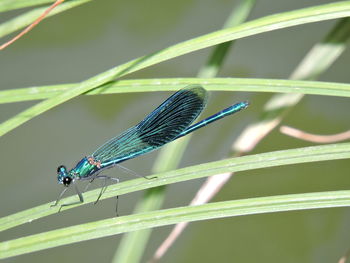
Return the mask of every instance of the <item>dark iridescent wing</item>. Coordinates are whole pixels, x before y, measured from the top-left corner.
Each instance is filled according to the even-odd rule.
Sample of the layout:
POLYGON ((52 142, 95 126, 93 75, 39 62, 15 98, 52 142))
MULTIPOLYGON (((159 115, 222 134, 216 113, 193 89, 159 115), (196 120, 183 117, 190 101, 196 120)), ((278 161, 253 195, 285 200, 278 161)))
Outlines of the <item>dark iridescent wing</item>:
POLYGON ((175 93, 165 101, 137 125, 129 129, 120 135, 110 140, 95 151, 92 155, 96 161, 100 161, 103 167, 136 157, 156 149, 173 140, 182 132, 191 125, 201 112, 205 106, 207 98, 207 93, 203 87, 191 85, 175 93))

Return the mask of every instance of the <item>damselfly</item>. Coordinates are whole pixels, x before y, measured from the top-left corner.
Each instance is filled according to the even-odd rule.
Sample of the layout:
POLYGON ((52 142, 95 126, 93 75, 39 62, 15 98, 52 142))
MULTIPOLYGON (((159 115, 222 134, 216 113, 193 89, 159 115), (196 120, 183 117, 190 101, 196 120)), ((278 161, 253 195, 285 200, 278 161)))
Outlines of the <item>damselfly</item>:
POLYGON ((191 125, 205 107, 207 99, 207 93, 205 89, 198 85, 191 85, 178 91, 166 100, 143 120, 138 124, 130 128, 120 135, 115 137, 108 141, 100 147, 92 154, 85 157, 72 169, 68 171, 65 166, 62 165, 57 168, 58 182, 66 187, 61 193, 53 206, 57 205, 60 199, 63 195, 70 185, 74 185, 77 193, 81 202, 84 202, 83 196, 74 183, 79 180, 90 180, 91 183, 95 178, 104 179, 104 184, 96 201, 97 202, 101 196, 106 186, 106 180, 108 179, 120 182, 117 178, 110 177, 99 174, 104 170, 119 164, 124 161, 155 150, 168 143, 175 140, 224 117, 230 115, 248 107, 249 102, 240 102, 229 107, 193 125, 191 125))

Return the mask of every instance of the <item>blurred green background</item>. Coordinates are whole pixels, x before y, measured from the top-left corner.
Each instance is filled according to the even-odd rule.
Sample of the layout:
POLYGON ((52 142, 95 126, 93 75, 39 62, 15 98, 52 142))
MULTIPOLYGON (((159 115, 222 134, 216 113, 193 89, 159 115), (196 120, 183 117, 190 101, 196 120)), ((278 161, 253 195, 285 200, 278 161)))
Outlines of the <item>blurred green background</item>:
MULTIPOLYGON (((0 90, 42 85, 77 82, 137 57, 182 41, 220 29, 233 7, 239 2, 230 0, 126 1, 98 0, 78 7, 46 20, 22 39, 0 54, 0 90)), ((62 188, 56 183, 56 167, 61 164, 71 167, 84 156, 91 153, 106 140, 135 124, 162 102, 170 93, 155 93, 82 96, 51 110, 0 138, 1 179, 0 190, 0 217, 55 200, 62 188)), ((346 208, 326 209, 239 217, 192 223, 161 262, 336 262, 350 246, 350 210, 346 208)), ((227 58, 221 77, 287 78, 311 47, 328 33, 336 21, 328 21, 280 30, 239 40, 227 58)), ((349 189, 349 160, 336 161, 287 166, 237 173, 213 201, 283 194, 349 189)), ((249 109, 196 132, 180 166, 186 166, 225 158, 230 150, 230 145, 246 125, 257 120, 262 107, 271 95, 262 93, 231 93, 217 92, 212 94, 204 117, 241 100, 251 101, 249 109)), ((314 133, 325 134, 337 133, 349 128, 349 99, 323 96, 306 96, 282 123, 314 133)), ((121 236, 114 236, 47 250, 9 259, 3 262, 110 262, 121 236)), ((0 241, 114 216, 115 200, 111 199, 94 205, 88 205, 50 216, 1 233, 0 241)), ((194 77, 205 60, 210 50, 206 49, 161 64, 127 76, 133 78, 194 77)), ((250 19, 332 1, 318 0, 272 1, 258 1, 250 19)), ((187 205, 204 180, 196 180, 168 186, 165 208, 187 205)), ((314 145, 291 138, 274 131, 255 149, 255 153, 314 145)), ((319 80, 350 83, 349 69, 350 53, 348 49, 319 80)), ((149 174, 157 152, 123 163, 129 168, 143 175, 149 174)), ((150 258, 157 247, 166 236, 171 227, 162 227, 153 231, 143 262, 150 258)), ((36 102, 0 105, 0 122, 5 120, 36 102)), ((130 214, 141 193, 120 196, 119 215, 130 214)), ((111 169, 107 174, 126 180, 131 178, 118 169, 111 169)), ((1 23, 26 10, 21 10, 1 15, 1 23)))

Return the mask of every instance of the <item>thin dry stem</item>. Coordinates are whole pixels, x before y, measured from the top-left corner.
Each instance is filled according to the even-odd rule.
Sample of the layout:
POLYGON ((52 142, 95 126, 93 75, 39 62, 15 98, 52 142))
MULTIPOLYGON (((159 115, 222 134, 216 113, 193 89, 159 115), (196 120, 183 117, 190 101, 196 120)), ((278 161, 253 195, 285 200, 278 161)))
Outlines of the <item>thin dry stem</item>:
POLYGON ((66 0, 56 0, 56 2, 54 3, 41 14, 33 23, 26 27, 26 28, 13 38, 0 46, 0 50, 2 50, 4 49, 13 43, 31 30, 42 20, 57 6, 66 0))
POLYGON ((349 139, 350 139, 350 130, 341 133, 329 135, 320 135, 308 133, 288 126, 284 126, 280 127, 280 132, 286 135, 306 141, 317 143, 333 143, 343 141, 349 139))

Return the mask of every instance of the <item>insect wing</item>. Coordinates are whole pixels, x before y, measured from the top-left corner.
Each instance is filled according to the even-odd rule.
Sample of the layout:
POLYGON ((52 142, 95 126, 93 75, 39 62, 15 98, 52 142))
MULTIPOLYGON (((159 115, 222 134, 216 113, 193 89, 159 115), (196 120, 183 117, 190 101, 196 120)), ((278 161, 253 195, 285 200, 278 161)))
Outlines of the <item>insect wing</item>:
POLYGON ((156 149, 173 140, 195 120, 204 108, 207 100, 207 93, 203 87, 196 85, 192 85, 180 90, 174 94, 165 101, 137 125, 129 129, 120 135, 111 139, 95 151, 92 155, 96 160, 101 161, 102 168, 132 158, 156 149))

